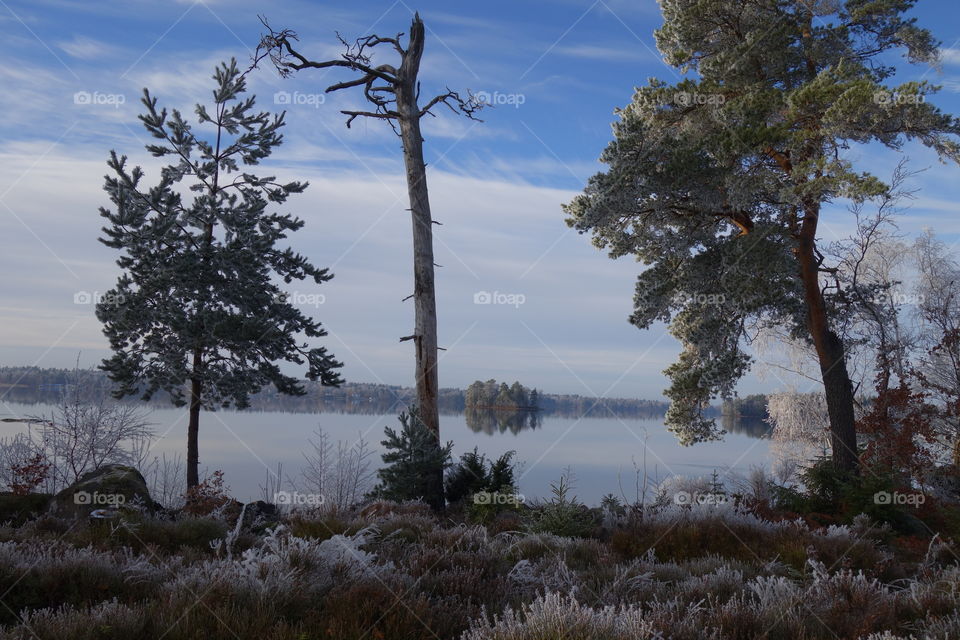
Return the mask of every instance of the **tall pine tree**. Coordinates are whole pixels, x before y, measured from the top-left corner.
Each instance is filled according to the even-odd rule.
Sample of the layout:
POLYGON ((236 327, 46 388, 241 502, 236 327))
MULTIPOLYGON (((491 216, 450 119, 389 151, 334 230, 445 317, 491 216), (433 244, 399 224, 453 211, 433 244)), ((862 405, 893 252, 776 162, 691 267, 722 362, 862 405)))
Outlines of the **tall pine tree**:
POLYGON ((760 322, 790 327, 797 338, 805 338, 819 361, 829 414, 834 462, 843 471, 858 468, 853 391, 836 320, 842 301, 830 296, 823 282, 832 272, 817 244, 825 206, 838 199, 857 202, 888 197, 891 188, 873 175, 857 170, 847 149, 856 144, 881 145, 896 150, 909 138, 932 148, 945 160, 960 161, 960 123, 926 100, 937 89, 923 81, 892 85, 891 54, 903 53, 910 62, 936 62, 939 44, 905 15, 915 0, 660 0, 665 25, 654 34, 667 63, 691 75, 674 86, 655 79, 636 91, 632 103, 618 112, 613 141, 601 158, 611 168, 591 179, 584 193, 566 207, 569 223, 615 257, 631 254, 649 267, 638 278, 631 322, 642 329, 664 320, 684 347, 678 361, 665 371, 670 377, 668 423, 685 444, 718 436, 714 422, 701 412, 713 396, 729 397, 751 361, 743 349, 747 328, 760 322))
POLYGON ((245 79, 234 60, 215 69, 212 108, 196 105, 197 129, 186 122, 178 110, 157 109, 157 99, 144 89, 142 124, 158 142, 145 147, 155 157, 172 159, 161 171, 156 187, 143 187, 144 171, 138 166, 128 170, 126 157, 111 151, 108 164, 114 174, 106 177, 105 188, 115 208, 99 210, 107 222, 101 242, 122 252, 117 263, 124 273, 95 309, 114 354, 100 365, 116 384, 116 397, 141 393, 145 401, 160 390, 168 392, 176 406, 189 405, 187 487, 198 485, 198 433, 201 408, 247 407, 249 395, 272 383, 283 394, 302 395, 305 391, 298 379, 282 373, 278 363, 307 364, 306 378, 335 386, 342 382, 336 370, 342 366, 322 347, 310 347, 303 339, 326 336, 324 328, 293 306, 279 284, 308 278, 319 285, 333 278, 328 270, 315 267, 304 256, 276 244, 305 224, 291 215, 267 211, 269 205, 282 205, 290 195, 304 191, 305 182, 277 183, 273 177, 258 177, 240 169, 266 159, 282 141, 283 115, 254 110, 255 97, 245 97, 245 79))

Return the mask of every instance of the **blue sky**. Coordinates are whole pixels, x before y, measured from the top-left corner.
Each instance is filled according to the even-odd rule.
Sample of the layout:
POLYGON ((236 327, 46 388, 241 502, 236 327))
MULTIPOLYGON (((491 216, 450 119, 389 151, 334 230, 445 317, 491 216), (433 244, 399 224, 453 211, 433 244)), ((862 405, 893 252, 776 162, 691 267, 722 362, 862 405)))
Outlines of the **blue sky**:
MULTIPOLYGON (((266 15, 274 27, 296 29, 304 52, 318 59, 340 55, 335 30, 349 39, 374 32, 392 35, 405 30, 416 7, 429 29, 422 76, 423 96, 449 88, 498 95, 502 103, 476 123, 440 111, 424 124, 434 218, 443 223, 436 236, 440 344, 446 348, 439 368, 442 386, 463 386, 478 378, 518 379, 549 391, 600 395, 656 397, 665 386, 661 370, 674 359, 679 345, 660 327, 641 332, 627 323, 638 264, 626 259, 613 262, 566 226, 561 208, 601 166, 595 160, 609 140, 614 108, 629 103, 633 88, 654 76, 673 82, 678 76, 656 54, 652 33, 660 23, 658 6, 651 0, 546 1, 462 3, 349 2, 139 1, 0 0, 0 83, 0 227, 3 286, 0 302, 0 364, 70 366, 80 352, 83 366, 94 366, 108 351, 85 295, 110 289, 117 275, 114 252, 97 243, 101 220, 96 209, 108 202, 101 188, 109 149, 127 154, 155 180, 157 165, 142 148, 146 138, 137 120, 140 90, 147 85, 162 104, 192 113, 192 104, 208 100, 214 64, 232 56, 245 64, 262 31, 257 15, 266 15), (478 292, 520 295, 523 304, 473 304, 478 292)), ((397 138, 382 121, 357 122, 348 130, 338 109, 361 106, 360 94, 347 91, 320 99, 323 88, 344 76, 336 71, 304 72, 284 81, 264 66, 249 83, 262 108, 288 109, 287 143, 257 172, 310 181, 311 187, 287 207, 307 222, 291 243, 318 265, 332 267, 336 279, 321 287, 292 287, 292 292, 331 332, 324 344, 344 363, 346 379, 401 384, 412 383, 412 345, 397 342, 412 327, 411 282, 410 228, 397 138), (293 104, 274 105, 286 95, 293 104)), ((929 168, 912 180, 920 192, 900 224, 906 234, 931 226, 952 243, 959 239, 955 208, 960 192, 957 168, 940 166, 926 149, 907 146, 912 168, 929 168)), ((951 1, 922 0, 915 14, 945 45, 942 69, 905 68, 900 79, 923 78, 946 85, 936 102, 949 112, 960 113, 960 17, 951 1)), ((863 167, 887 176, 898 158, 892 153, 869 149, 852 151, 863 167)), ((824 220, 825 241, 849 233, 848 217, 839 208, 824 220)), ((742 391, 775 388, 779 382, 749 377, 742 391)))

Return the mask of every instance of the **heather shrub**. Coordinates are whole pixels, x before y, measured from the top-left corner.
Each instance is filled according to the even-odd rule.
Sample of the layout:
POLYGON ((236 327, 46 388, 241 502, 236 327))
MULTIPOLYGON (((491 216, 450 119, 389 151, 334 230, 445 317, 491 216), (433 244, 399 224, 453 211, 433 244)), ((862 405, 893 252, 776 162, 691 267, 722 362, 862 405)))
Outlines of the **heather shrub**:
POLYGON ((440 519, 421 503, 383 504, 363 512, 302 513, 243 543, 238 528, 214 519, 130 521, 134 528, 123 533, 120 521, 94 526, 46 518, 0 530, 0 589, 8 606, 0 638, 135 638, 173 640, 257 637, 268 640, 301 640, 312 637, 361 638, 584 638, 670 638, 679 640, 777 638, 901 638, 952 637, 960 601, 960 572, 951 541, 934 539, 905 554, 897 550, 901 540, 862 516, 849 525, 812 527, 802 521, 771 521, 740 510, 733 505, 683 507, 670 503, 638 510, 618 522, 608 539, 572 537, 546 532, 493 533, 486 527, 440 519), (201 527, 195 545, 157 542, 164 532, 201 527))
POLYGON ((639 640, 661 638, 653 626, 644 620, 641 611, 634 607, 605 607, 601 609, 593 609, 582 605, 573 598, 554 593, 539 597, 529 604, 525 604, 517 611, 508 608, 502 615, 472 623, 470 629, 462 636, 462 640, 539 640, 549 638, 563 638, 569 640, 639 640))
POLYGON ((49 505, 52 495, 40 493, 30 493, 23 495, 5 492, 0 494, 0 522, 8 522, 20 524, 45 512, 49 505))
MULTIPOLYGON (((76 607, 65 604, 59 607, 24 611, 22 618, 22 627, 30 631, 29 637, 39 640, 59 640, 67 638, 71 640, 126 640, 149 637, 150 623, 142 607, 135 605, 127 605, 113 599, 87 607, 76 607)), ((12 640, 26 637, 13 631, 0 633, 0 640, 12 640)))
POLYGON ((14 621, 14 613, 27 609, 44 608, 50 605, 91 605, 110 598, 116 598, 129 603, 155 593, 161 580, 145 558, 129 551, 103 552, 88 548, 77 548, 58 540, 11 542, 0 543, 0 593, 4 593, 4 607, 0 609, 0 621, 7 623, 14 621), (128 580, 129 572, 135 569, 142 569, 142 578, 135 581, 128 580))

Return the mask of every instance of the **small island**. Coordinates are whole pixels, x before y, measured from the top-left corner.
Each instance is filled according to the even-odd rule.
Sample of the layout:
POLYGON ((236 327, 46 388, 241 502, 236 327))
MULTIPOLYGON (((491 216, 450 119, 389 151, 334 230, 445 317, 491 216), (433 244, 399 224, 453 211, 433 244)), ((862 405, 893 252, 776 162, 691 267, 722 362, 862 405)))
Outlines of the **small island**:
POLYGON ((467 388, 464 399, 466 409, 477 409, 511 411, 540 411, 539 401, 540 394, 535 388, 531 389, 526 388, 517 381, 509 386, 504 382, 498 383, 494 378, 485 382, 478 380, 474 382, 467 388))

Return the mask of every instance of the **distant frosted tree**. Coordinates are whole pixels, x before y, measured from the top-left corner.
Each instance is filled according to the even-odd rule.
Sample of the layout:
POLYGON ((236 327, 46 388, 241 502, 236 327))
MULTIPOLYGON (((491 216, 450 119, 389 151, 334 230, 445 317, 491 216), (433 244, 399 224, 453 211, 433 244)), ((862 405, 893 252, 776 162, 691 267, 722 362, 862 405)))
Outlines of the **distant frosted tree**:
POLYGON ((916 313, 920 328, 920 351, 917 367, 925 390, 931 394, 939 409, 940 432, 950 450, 953 463, 960 466, 960 265, 947 247, 929 231, 916 240, 914 248, 919 274, 919 281, 916 289, 917 307, 916 313))
POLYGON ((771 452, 779 475, 785 477, 794 475, 789 470, 798 468, 812 461, 815 457, 824 455, 829 451, 830 441, 830 423, 824 394, 820 392, 806 392, 787 391, 767 395, 767 406, 768 422, 772 425, 771 452))
POLYGON ((99 210, 108 223, 100 241, 122 253, 117 262, 123 273, 95 309, 114 354, 100 365, 117 385, 117 397, 140 393, 145 400, 160 390, 169 392, 175 405, 189 404, 187 460, 187 487, 198 485, 198 429, 201 408, 248 407, 249 395, 272 383, 283 394, 301 395, 305 392, 298 378, 282 373, 278 363, 307 364, 306 378, 335 386, 342 382, 336 370, 342 366, 322 347, 310 347, 301 336, 315 338, 327 335, 321 325, 296 309, 277 283, 308 279, 320 285, 333 277, 291 249, 276 244, 305 224, 291 215, 267 211, 269 206, 283 205, 290 195, 304 191, 305 182, 277 183, 273 177, 261 178, 241 170, 241 166, 256 165, 282 143, 283 114, 254 111, 255 97, 245 97, 245 79, 234 61, 215 68, 212 109, 198 104, 195 111, 201 130, 187 123, 178 110, 157 109, 157 99, 144 89, 142 124, 160 142, 146 146, 151 155, 173 161, 161 170, 156 186, 143 187, 144 171, 138 166, 128 170, 126 157, 112 151, 108 163, 114 175, 106 177, 105 188, 115 208, 99 210), (184 201, 184 194, 193 192, 192 200, 184 201))
POLYGON ((526 390, 517 380, 510 386, 510 394, 512 398, 514 406, 521 407, 525 407, 529 406, 529 401, 526 390))
POLYGON ((615 257, 632 255, 647 266, 638 279, 631 322, 642 329, 664 321, 683 346, 678 361, 665 371, 670 379, 667 423, 684 444, 720 437, 715 422, 702 413, 713 397, 728 398, 752 362, 743 348, 749 327, 757 322, 782 325, 811 345, 816 354, 830 420, 833 463, 842 471, 855 472, 858 466, 853 390, 847 366, 847 352, 837 328, 837 315, 822 285, 832 271, 819 244, 823 208, 838 199, 860 202, 888 197, 891 186, 853 166, 845 151, 854 144, 877 143, 897 151, 908 138, 934 149, 944 160, 960 161, 960 123, 927 100, 938 89, 924 81, 895 85, 891 56, 902 52, 910 62, 936 62, 940 44, 906 15, 914 0, 753 0, 660 0, 665 25, 654 34, 667 63, 691 76, 672 86, 655 78, 639 89, 614 125, 614 140, 601 157, 610 169, 593 177, 582 194, 566 207, 569 223, 615 257))

